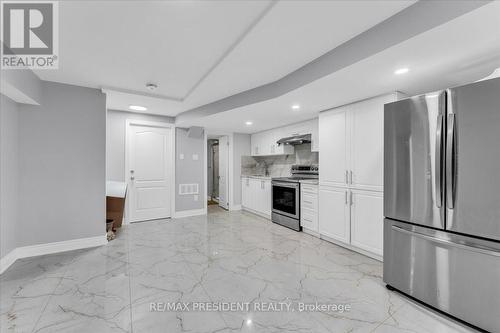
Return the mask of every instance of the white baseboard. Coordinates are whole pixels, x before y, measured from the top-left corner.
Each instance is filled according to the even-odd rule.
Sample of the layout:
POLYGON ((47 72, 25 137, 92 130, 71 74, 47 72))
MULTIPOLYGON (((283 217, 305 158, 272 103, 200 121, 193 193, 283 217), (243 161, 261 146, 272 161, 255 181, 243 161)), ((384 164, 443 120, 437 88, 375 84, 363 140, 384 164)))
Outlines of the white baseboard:
POLYGON ((249 208, 243 206, 242 209, 243 210, 251 213, 255 215, 257 215, 266 219, 271 220, 271 215, 266 214, 249 208))
POLYGON ((64 241, 27 246, 15 248, 9 253, 0 259, 0 275, 18 259, 57 253, 100 246, 108 243, 106 234, 103 236, 99 236, 87 238, 83 238, 64 241))
POLYGON ((320 238, 327 241, 339 246, 343 247, 347 249, 361 254, 376 260, 383 262, 383 257, 379 255, 365 250, 355 246, 339 241, 327 236, 320 234, 320 238))
POLYGON ((240 204, 238 205, 234 205, 230 206, 230 210, 229 208, 230 211, 235 211, 242 210, 242 205, 240 204))
POLYGON ((202 209, 189 210, 181 211, 176 211, 174 215, 175 218, 182 218, 196 216, 205 215, 207 214, 207 210, 206 208, 202 208, 202 209))
POLYGON ((319 232, 305 228, 306 227, 302 227, 302 230, 303 232, 315 237, 320 238, 320 236, 319 232))

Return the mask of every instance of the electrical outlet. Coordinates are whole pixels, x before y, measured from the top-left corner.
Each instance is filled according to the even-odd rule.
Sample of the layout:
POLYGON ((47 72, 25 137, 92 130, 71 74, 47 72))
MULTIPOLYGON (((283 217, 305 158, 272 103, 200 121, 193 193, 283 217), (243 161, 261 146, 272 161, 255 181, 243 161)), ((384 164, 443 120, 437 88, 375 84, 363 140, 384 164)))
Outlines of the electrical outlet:
POLYGON ((193 154, 192 157, 193 160, 195 161, 199 159, 199 158, 198 154, 193 154))
POLYGON ((181 153, 179 156, 179 159, 182 160, 184 159, 184 154, 181 153))

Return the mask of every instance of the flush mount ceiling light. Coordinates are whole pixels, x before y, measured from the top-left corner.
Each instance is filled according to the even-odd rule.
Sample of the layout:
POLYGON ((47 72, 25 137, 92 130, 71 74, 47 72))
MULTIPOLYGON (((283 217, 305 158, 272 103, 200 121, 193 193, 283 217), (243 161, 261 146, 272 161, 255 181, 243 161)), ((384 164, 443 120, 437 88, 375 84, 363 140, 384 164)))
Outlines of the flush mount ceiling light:
POLYGON ((253 122, 251 121, 247 121, 244 123, 248 126, 249 126, 253 125, 253 122))
POLYGON ((146 107, 137 105, 129 105, 129 109, 136 111, 146 111, 147 109, 146 107))
POLYGON ((295 104, 290 107, 294 110, 299 110, 300 109, 300 105, 299 104, 295 104))
POLYGON ((393 73, 397 75, 405 74, 409 72, 409 68, 401 68, 399 69, 398 69, 393 73))

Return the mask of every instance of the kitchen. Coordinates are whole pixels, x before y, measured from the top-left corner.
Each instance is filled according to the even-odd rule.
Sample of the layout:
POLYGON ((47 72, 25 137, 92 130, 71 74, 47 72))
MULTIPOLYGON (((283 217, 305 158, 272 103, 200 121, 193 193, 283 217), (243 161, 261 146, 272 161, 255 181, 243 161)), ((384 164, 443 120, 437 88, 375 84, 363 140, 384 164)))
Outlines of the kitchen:
POLYGON ((469 284, 479 271, 486 286, 493 286, 498 276, 498 225, 490 214, 498 208, 497 182, 494 173, 500 166, 497 156, 490 153, 496 149, 497 135, 481 129, 497 130, 500 81, 497 69, 492 75, 467 85, 411 97, 398 93, 386 95, 321 112, 318 119, 251 135, 252 157, 242 157, 242 209, 298 232, 303 232, 383 262, 384 272, 383 279, 389 290, 403 292, 432 307, 478 327, 493 331, 497 325, 498 293, 487 294, 485 289, 474 290, 469 284), (485 297, 489 300, 490 310, 471 311, 470 303, 479 309, 485 297), (468 160, 474 160, 489 160, 478 176, 478 166, 468 160), (458 273, 460 277, 450 279, 458 273))

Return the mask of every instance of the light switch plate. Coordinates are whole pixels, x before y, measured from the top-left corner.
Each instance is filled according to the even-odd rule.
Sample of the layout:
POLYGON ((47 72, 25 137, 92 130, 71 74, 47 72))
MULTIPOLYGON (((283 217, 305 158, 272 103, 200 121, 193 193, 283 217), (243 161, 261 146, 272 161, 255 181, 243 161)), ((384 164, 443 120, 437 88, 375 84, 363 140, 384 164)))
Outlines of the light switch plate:
POLYGON ((182 160, 184 159, 184 154, 181 153, 179 156, 179 159, 182 160))
POLYGON ((192 159, 196 161, 196 160, 200 159, 199 158, 198 154, 193 154, 192 157, 192 159))

